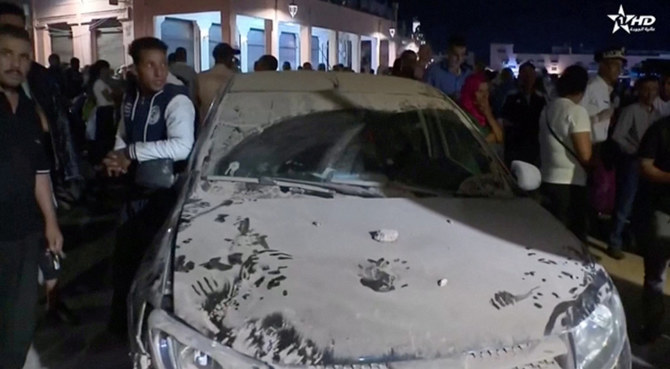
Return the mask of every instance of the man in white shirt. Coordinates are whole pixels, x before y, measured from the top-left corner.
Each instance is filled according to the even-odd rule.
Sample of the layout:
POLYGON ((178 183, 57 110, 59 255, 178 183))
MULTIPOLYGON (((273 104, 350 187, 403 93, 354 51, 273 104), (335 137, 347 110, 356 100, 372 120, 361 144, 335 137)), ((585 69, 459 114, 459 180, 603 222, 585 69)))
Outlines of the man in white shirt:
POLYGON ((579 104, 584 94, 589 76, 583 67, 571 66, 565 70, 557 84, 558 97, 545 107, 540 116, 539 137, 541 160, 543 205, 581 240, 586 242, 587 196, 586 190, 587 178, 586 166, 590 165, 592 153, 591 132, 591 124, 587 111, 579 104))
POLYGON ((670 116, 670 74, 667 74, 662 77, 660 88, 660 92, 659 96, 655 99, 653 104, 655 109, 659 113, 661 117, 665 117, 670 116))
POLYGON ((183 82, 183 83, 188 89, 190 98, 194 99, 195 95, 197 74, 194 68, 187 64, 187 53, 186 48, 180 47, 175 50, 175 63, 169 66, 170 72, 183 82))
POLYGON ((580 104, 586 109, 591 120, 592 128, 592 139, 593 143, 599 143, 607 140, 610 123, 610 120, 614 112, 614 107, 611 101, 611 94, 626 61, 623 48, 613 48, 602 51, 596 54, 595 61, 599 63, 599 67, 598 74, 589 81, 584 97, 580 104))

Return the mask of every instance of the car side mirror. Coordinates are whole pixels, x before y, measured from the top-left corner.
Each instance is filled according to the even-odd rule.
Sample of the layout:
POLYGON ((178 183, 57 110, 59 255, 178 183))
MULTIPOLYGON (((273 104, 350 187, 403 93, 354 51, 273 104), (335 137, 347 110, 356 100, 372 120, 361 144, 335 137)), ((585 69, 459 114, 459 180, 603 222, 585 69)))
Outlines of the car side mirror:
POLYGON ((525 162, 519 161, 512 161, 510 170, 517 182, 517 185, 523 190, 528 192, 537 190, 540 187, 542 179, 541 173, 539 169, 533 165, 525 162))

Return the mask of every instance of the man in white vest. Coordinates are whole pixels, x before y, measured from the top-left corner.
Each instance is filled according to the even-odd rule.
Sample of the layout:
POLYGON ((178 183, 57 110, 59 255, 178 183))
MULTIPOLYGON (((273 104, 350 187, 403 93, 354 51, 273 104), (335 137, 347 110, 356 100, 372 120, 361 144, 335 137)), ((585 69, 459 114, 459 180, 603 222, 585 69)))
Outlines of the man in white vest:
POLYGON ((624 55, 625 50, 622 48, 610 48, 595 54, 595 61, 599 63, 598 74, 589 81, 585 95, 581 102, 581 104, 587 111, 591 120, 592 128, 592 141, 594 144, 603 142, 607 140, 611 117, 614 113, 615 108, 611 101, 611 94, 626 62, 624 55))

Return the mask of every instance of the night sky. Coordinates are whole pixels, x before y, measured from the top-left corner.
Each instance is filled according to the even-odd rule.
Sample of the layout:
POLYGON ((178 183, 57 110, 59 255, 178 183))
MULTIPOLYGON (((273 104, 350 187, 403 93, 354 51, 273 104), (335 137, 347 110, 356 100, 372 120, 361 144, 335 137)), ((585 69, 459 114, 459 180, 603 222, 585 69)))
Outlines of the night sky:
POLYGON ((550 52, 552 46, 571 44, 573 52, 577 52, 583 43, 584 48, 593 50, 609 45, 622 45, 628 49, 643 50, 670 50, 670 0, 465 0, 400 0, 400 20, 410 20, 417 15, 422 23, 423 32, 436 53, 445 51, 447 39, 453 34, 463 35, 467 39, 469 49, 488 62, 489 46, 491 42, 514 43, 516 52, 550 52), (656 17, 655 32, 642 32, 629 34, 621 30, 612 35, 613 23, 606 15, 617 13, 621 3, 626 14, 643 15, 652 15, 656 17))

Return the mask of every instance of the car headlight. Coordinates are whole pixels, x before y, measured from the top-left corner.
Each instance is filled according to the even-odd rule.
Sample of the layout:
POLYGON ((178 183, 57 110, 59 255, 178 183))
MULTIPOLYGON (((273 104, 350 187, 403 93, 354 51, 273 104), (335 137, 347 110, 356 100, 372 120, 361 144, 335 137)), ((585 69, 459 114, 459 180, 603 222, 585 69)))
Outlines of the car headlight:
POLYGON ((606 301, 596 307, 589 317, 583 321, 570 332, 575 362, 577 369, 604 369, 629 368, 624 361, 628 361, 626 353, 629 348, 627 339, 625 315, 619 295, 615 292, 606 301))
POLYGON ((166 369, 223 369, 219 364, 214 361, 208 353, 199 350, 182 343, 175 338, 163 333, 160 333, 154 337, 156 338, 154 343, 157 347, 158 358, 155 354, 154 358, 161 361, 162 366, 166 369))
POLYGON ((151 345, 153 367, 157 369, 224 369, 225 362, 225 369, 248 369, 252 368, 263 369, 270 369, 266 364, 237 352, 232 349, 204 336, 195 330, 172 317, 164 311, 157 309, 150 314, 148 321, 149 336, 151 340, 151 345))

